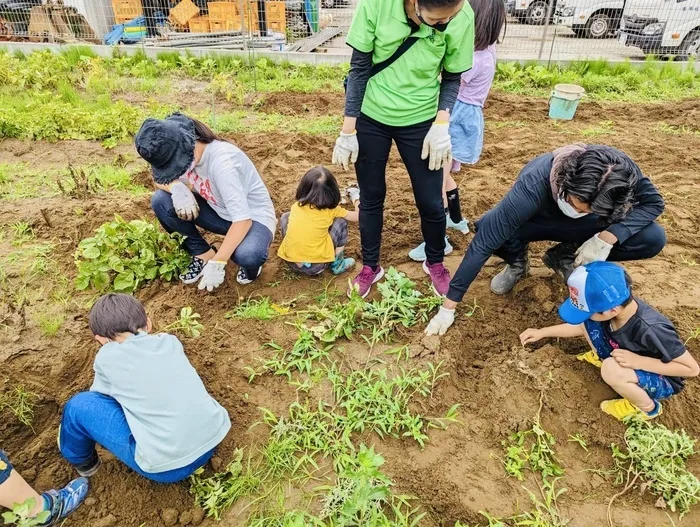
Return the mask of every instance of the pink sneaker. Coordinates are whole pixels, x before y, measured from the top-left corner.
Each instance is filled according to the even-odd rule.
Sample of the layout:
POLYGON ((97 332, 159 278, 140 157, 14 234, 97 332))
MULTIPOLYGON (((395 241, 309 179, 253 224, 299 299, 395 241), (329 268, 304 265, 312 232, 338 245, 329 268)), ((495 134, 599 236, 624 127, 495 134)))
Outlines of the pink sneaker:
POLYGON ((377 271, 373 271, 371 267, 365 265, 352 282, 351 287, 348 291, 348 295, 350 298, 353 288, 363 299, 369 294, 372 285, 380 280, 384 275, 384 271, 382 267, 379 267, 377 271))
POLYGON ((429 264, 428 265, 427 260, 423 262, 423 271, 430 276, 432 284, 432 289, 437 296, 444 297, 448 292, 451 279, 450 274, 448 269, 444 267, 443 263, 429 264))

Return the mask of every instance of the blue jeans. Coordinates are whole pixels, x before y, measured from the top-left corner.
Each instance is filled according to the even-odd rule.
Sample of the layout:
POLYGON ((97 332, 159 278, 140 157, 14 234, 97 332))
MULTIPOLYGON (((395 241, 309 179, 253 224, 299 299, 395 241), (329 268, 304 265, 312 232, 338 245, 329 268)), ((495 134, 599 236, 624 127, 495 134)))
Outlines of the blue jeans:
MULTIPOLYGON (((641 370, 634 370, 638 380, 638 384, 652 399, 659 400, 667 398, 675 394, 674 389, 668 379, 662 375, 641 370)), ((618 349, 619 345, 615 342, 607 338, 600 322, 588 320, 584 322, 584 326, 600 360, 603 361, 611 356, 614 349, 618 349)))
MULTIPOLYGON (((183 243, 186 250, 193 256, 204 254, 212 248, 200 233, 198 227, 220 235, 226 235, 233 222, 221 218, 205 199, 193 192, 200 209, 198 217, 192 222, 180 219, 177 215, 173 205, 170 193, 158 189, 153 195, 151 201, 151 207, 162 226, 169 233, 177 232, 186 237, 183 243)), ((257 271, 268 258, 268 251, 274 235, 266 226, 254 220, 251 227, 246 236, 233 253, 231 260, 246 270, 249 276, 257 276, 257 271)))
POLYGON ((4 451, 0 450, 0 485, 6 481, 10 476, 13 469, 8 457, 4 451))
POLYGON ((134 471, 150 480, 160 483, 174 483, 185 479, 206 463, 213 455, 213 449, 185 467, 159 473, 146 473, 138 466, 135 460, 136 443, 127 423, 123 408, 114 398, 95 392, 81 392, 70 399, 64 407, 60 431, 59 444, 61 453, 68 462, 74 465, 85 463, 94 455, 96 442, 109 451, 134 471))

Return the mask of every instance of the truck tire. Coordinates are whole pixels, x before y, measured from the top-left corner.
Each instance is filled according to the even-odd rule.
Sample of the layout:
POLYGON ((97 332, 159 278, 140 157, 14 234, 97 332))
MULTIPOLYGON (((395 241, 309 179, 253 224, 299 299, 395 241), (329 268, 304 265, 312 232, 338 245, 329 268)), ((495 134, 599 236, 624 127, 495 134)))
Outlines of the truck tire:
POLYGON ((593 39, 601 39, 606 37, 612 29, 613 22, 609 15, 605 13, 597 13, 591 16, 586 26, 586 37, 593 39))
POLYGON ((700 30, 695 29, 688 34, 681 45, 678 55, 678 59, 685 60, 692 59, 696 60, 700 59, 700 30))
POLYGON ((526 22, 531 25, 541 25, 545 23, 546 16, 547 12, 547 3, 541 0, 537 0, 531 4, 528 8, 526 18, 526 22))

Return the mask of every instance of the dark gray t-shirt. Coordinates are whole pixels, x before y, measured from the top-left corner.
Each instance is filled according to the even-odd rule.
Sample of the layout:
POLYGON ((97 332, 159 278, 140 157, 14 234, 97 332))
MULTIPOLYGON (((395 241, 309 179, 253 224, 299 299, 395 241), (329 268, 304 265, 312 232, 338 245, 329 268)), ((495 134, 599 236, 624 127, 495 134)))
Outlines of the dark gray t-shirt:
MULTIPOLYGON (((609 321, 601 323, 609 338, 617 343, 621 349, 625 349, 642 356, 658 359, 665 363, 669 363, 684 354, 686 349, 671 321, 666 317, 640 299, 634 298, 638 304, 638 310, 623 327, 615 331, 611 330, 609 321)), ((673 387, 675 394, 683 388, 683 378, 677 377, 665 376, 673 387)))

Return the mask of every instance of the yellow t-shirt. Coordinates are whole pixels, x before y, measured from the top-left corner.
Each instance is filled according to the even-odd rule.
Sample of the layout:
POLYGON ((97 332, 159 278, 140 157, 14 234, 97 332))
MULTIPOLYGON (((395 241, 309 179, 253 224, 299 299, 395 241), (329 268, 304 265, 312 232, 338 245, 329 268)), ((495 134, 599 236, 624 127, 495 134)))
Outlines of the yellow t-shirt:
POLYGON ((295 202, 291 208, 286 234, 278 250, 278 256, 287 262, 298 263, 325 263, 335 261, 335 248, 329 233, 329 229, 336 218, 345 218, 347 211, 339 206, 333 209, 317 209, 308 205, 301 206, 295 202))

